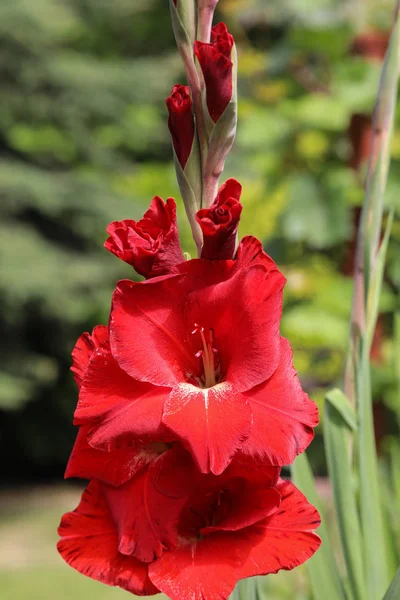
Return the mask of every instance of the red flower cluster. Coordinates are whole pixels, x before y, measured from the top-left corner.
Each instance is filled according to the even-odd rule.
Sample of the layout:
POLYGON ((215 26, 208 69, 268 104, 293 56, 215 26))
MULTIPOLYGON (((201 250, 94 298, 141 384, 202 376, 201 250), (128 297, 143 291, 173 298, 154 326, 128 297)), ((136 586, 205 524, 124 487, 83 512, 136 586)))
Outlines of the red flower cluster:
POLYGON ((174 600, 227 598, 239 579, 293 568, 308 559, 318 548, 321 540, 312 532, 319 524, 319 515, 292 483, 280 479, 280 466, 290 463, 310 444, 318 418, 316 406, 302 390, 292 363, 290 344, 279 334, 284 277, 254 237, 244 237, 235 253, 236 233, 241 210, 239 183, 231 178, 221 188, 213 206, 196 214, 205 236, 203 258, 184 261, 178 242, 174 201, 155 198, 141 222, 125 221, 110 224, 106 247, 148 278, 142 282, 120 281, 114 293, 108 327, 100 326, 80 337, 73 352, 73 370, 80 393, 74 423, 80 428, 65 475, 92 480, 76 510, 63 516, 59 531, 61 538, 57 549, 69 564, 90 577, 140 595, 151 595, 160 590, 174 600))

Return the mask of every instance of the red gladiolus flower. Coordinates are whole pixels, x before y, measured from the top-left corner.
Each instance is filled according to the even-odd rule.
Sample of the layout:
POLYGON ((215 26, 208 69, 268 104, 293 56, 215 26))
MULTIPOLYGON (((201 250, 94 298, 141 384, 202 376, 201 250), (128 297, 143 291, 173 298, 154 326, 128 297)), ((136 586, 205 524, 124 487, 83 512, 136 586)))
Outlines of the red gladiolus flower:
POLYGON ((174 85, 171 95, 166 99, 166 103, 169 114, 168 124, 175 152, 182 169, 184 169, 192 149, 195 132, 191 100, 188 86, 178 85, 174 85))
POLYGON ((202 230, 204 239, 201 255, 201 257, 209 260, 222 259, 232 259, 234 255, 236 242, 236 237, 242 206, 239 201, 242 189, 241 183, 234 179, 228 179, 220 188, 218 194, 210 208, 201 209, 196 213, 196 218, 202 230))
POLYGON ((141 474, 143 483, 138 476, 121 488, 111 488, 93 481, 84 493, 80 504, 74 512, 64 515, 59 530, 61 539, 57 547, 64 559, 80 572, 111 585, 116 585, 134 593, 144 595, 162 591, 173 600, 196 597, 227 599, 239 579, 249 576, 274 573, 281 569, 290 569, 306 561, 319 547, 320 539, 313 531, 320 523, 319 515, 292 483, 279 480, 279 469, 272 467, 256 467, 250 463, 234 462, 221 477, 200 475, 186 453, 172 449, 141 474))
POLYGON ((108 250, 124 261, 133 266, 136 271, 147 278, 158 276, 171 272, 175 266, 184 260, 179 241, 176 219, 176 206, 173 198, 168 198, 165 205, 160 197, 154 197, 148 210, 140 221, 126 220, 113 222, 107 227, 107 231, 110 235, 104 245, 108 250))
POLYGON ((221 22, 212 28, 211 37, 211 44, 196 41, 194 47, 195 52, 201 67, 205 82, 206 90, 206 100, 209 113, 213 121, 217 122, 220 117, 225 110, 232 97, 232 72, 233 64, 230 58, 232 49, 234 42, 233 36, 229 33, 225 24, 221 22))
POLYGON ((199 259, 182 263, 175 274, 139 283, 124 280, 117 285, 110 320, 110 348, 105 344, 93 354, 81 387, 75 418, 76 425, 89 425, 88 442, 93 447, 105 450, 145 442, 180 440, 193 454, 201 471, 220 474, 239 450, 256 457, 267 457, 275 465, 289 464, 311 441, 318 419, 316 407, 302 390, 292 366, 290 346, 279 335, 279 327, 284 279, 274 263, 263 251, 260 243, 253 238, 245 238, 239 247, 237 261, 211 261, 199 259))

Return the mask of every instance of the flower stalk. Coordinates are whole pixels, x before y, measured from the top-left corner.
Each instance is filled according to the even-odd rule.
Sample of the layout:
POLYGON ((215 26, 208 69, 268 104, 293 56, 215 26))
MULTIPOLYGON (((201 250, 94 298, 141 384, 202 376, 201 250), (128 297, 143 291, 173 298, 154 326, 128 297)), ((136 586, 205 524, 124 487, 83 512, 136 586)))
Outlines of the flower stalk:
POLYGON ((215 9, 217 5, 219 0, 198 0, 198 40, 205 43, 210 43, 212 25, 215 9))

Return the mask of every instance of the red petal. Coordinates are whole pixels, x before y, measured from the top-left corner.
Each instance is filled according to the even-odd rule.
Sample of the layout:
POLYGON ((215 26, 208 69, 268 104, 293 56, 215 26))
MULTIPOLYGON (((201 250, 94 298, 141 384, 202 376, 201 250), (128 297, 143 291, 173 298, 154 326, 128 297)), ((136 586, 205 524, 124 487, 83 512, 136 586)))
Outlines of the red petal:
POLYGON ((208 208, 203 208, 196 213, 196 219, 202 229, 204 241, 201 253, 201 257, 209 260, 224 259, 232 259, 236 249, 237 230, 242 209, 242 205, 239 203, 242 188, 241 184, 235 179, 228 179, 220 188, 216 197, 212 205, 208 208))
POLYGON ((253 411, 253 426, 250 434, 242 450, 247 453, 264 461, 266 460, 274 464, 283 465, 292 463, 296 455, 304 451, 313 439, 314 435, 313 429, 318 423, 318 408, 303 391, 292 362, 292 351, 287 339, 281 338, 281 353, 279 365, 272 377, 262 384, 254 388, 245 394, 253 411))
POLYGON ((278 481, 280 475, 281 469, 279 466, 273 466, 267 463, 261 464, 253 460, 252 457, 243 454, 239 452, 221 476, 220 479, 225 478, 235 478, 242 477, 247 480, 250 484, 258 486, 262 484, 263 486, 268 488, 275 487, 278 481))
MULTIPOLYGON (((276 264, 271 257, 264 252, 261 242, 256 238, 252 236, 245 236, 241 241, 238 248, 236 261, 237 269, 246 269, 257 266, 263 269, 267 273, 271 271, 277 271, 279 270, 276 264)), ((281 275, 284 284, 285 280, 282 274, 281 275)))
POLYGON ((248 552, 235 543, 235 534, 221 533, 215 533, 203 540, 184 545, 173 551, 164 553, 161 558, 149 566, 149 577, 154 584, 172 600, 181 600, 185 599, 198 600, 226 600, 234 589, 238 576, 238 570, 245 560, 248 552))
POLYGON ((252 525, 264 519, 275 512, 279 506, 281 501, 281 494, 275 489, 256 489, 251 486, 247 486, 243 481, 243 489, 235 494, 235 501, 229 516, 221 521, 218 525, 206 527, 200 530, 202 535, 206 535, 218 531, 236 531, 252 525))
POLYGON ((113 305, 110 320, 110 335, 112 352, 119 365, 133 378, 160 386, 172 386, 179 382, 186 380, 186 373, 199 369, 194 355, 189 352, 188 343, 188 336, 182 316, 186 292, 181 286, 182 275, 174 275, 139 283, 127 281, 119 282, 113 297, 113 305))
POLYGON ((113 486, 120 486, 129 480, 147 464, 160 454, 159 452, 151 450, 151 447, 130 448, 119 448, 108 452, 95 449, 89 445, 87 441, 88 427, 83 425, 79 430, 73 449, 66 468, 65 478, 74 478, 95 479, 113 486))
POLYGON ((285 280, 269 257, 264 254, 260 245, 256 247, 251 239, 242 244, 241 253, 237 261, 223 261, 191 260, 179 267, 182 274, 164 277, 141 283, 120 282, 114 295, 110 324, 110 333, 112 353, 119 365, 135 379, 152 383, 159 386, 170 386, 190 380, 192 376, 199 375, 200 362, 194 356, 201 347, 196 346, 192 332, 196 323, 208 330, 214 330, 215 343, 221 362, 223 379, 235 385, 238 391, 245 391, 264 381, 273 374, 278 364, 280 348, 279 323, 281 315, 282 291, 285 280), (246 249, 248 244, 253 252, 251 257, 246 249))
MULTIPOLYGON (((119 533, 119 551, 124 554, 132 555, 144 562, 151 562, 162 555, 164 550, 172 548, 176 545, 177 533, 177 526, 181 510, 186 501, 186 495, 181 496, 180 483, 174 496, 165 495, 157 487, 157 478, 163 466, 164 458, 171 453, 176 461, 177 454, 173 451, 169 451, 135 476, 130 482, 119 488, 103 487, 103 492, 111 511, 119 533)), ((179 471, 177 464, 174 470, 179 471)))
POLYGON ((207 389, 198 388, 190 384, 181 384, 173 389, 165 404, 163 419, 164 424, 182 439, 190 449, 202 472, 222 473, 236 451, 240 448, 250 431, 252 419, 251 412, 242 395, 236 392, 229 383, 223 383, 207 389))
POLYGON ((148 578, 147 566, 135 558, 125 556, 119 553, 117 547, 118 542, 115 527, 109 510, 101 493, 100 486, 97 482, 91 482, 83 494, 80 504, 75 511, 65 514, 62 519, 58 532, 62 539, 58 543, 57 548, 64 560, 71 566, 81 573, 108 585, 117 586, 137 595, 148 595, 158 593, 157 589, 148 578))
POLYGON ((176 218, 176 206, 173 198, 168 198, 165 204, 160 197, 154 197, 151 202, 150 207, 140 221, 136 222, 132 220, 115 221, 109 224, 107 231, 110 235, 104 245, 108 250, 135 268, 138 273, 148 278, 170 273, 177 264, 181 263, 184 259, 180 246, 176 218))
MULTIPOLYGON (((268 259, 262 264, 258 255, 256 262, 248 267, 242 268, 233 261, 226 261, 226 263, 235 265, 235 274, 225 281, 221 279, 192 292, 187 299, 186 316, 188 324, 197 323, 208 330, 212 329, 214 333, 214 347, 218 350, 223 378, 231 383, 239 391, 245 391, 264 381, 272 375, 279 363, 280 343, 279 329, 282 307, 282 290, 285 280, 278 270, 270 268, 268 259)), ((198 261, 187 262, 187 269, 196 274, 196 278, 205 281, 213 265, 216 273, 225 267, 225 261, 198 261)))
POLYGON ((90 358, 94 349, 100 346, 108 340, 108 327, 99 325, 93 329, 92 334, 85 332, 79 338, 72 352, 72 359, 73 363, 71 369, 74 374, 74 377, 78 388, 80 387, 88 366, 90 358))
POLYGON ((75 424, 93 423, 88 437, 90 445, 108 450, 115 448, 117 444, 130 444, 159 436, 161 424, 162 409, 169 390, 136 381, 127 375, 118 365, 107 348, 99 348, 93 355, 80 391, 79 400, 75 415, 75 424))
POLYGON ((241 570, 240 578, 275 573, 281 569, 290 570, 308 560, 318 549, 321 543, 320 538, 312 531, 320 525, 320 518, 316 509, 308 503, 303 494, 290 482, 281 480, 277 488, 282 497, 280 508, 272 516, 244 531, 242 535, 246 536, 248 541, 252 540, 254 545, 246 561, 241 570))
POLYGON ((204 477, 198 470, 190 454, 183 449, 180 444, 174 444, 172 448, 168 452, 164 453, 161 459, 155 462, 152 468, 152 476, 154 485, 158 492, 171 498, 183 498, 188 499, 191 494, 200 480, 204 477))

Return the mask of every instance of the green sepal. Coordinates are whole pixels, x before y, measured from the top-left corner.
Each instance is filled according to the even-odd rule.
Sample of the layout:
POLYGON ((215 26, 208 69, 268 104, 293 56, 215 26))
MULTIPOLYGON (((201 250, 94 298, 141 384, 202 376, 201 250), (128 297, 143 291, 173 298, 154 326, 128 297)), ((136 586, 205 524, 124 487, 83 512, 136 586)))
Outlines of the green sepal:
POLYGON ((186 0, 178 0, 177 5, 171 0, 170 1, 170 9, 171 13, 173 30, 177 45, 185 45, 193 48, 197 27, 197 12, 195 9, 195 2, 186 0))
POLYGON ((199 153, 197 141, 195 135, 194 139, 192 149, 184 169, 183 170, 173 147, 174 161, 177 179, 186 212, 191 228, 193 237, 200 255, 203 242, 203 237, 201 229, 196 220, 195 216, 201 205, 201 177, 199 153))

